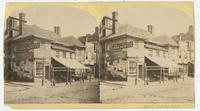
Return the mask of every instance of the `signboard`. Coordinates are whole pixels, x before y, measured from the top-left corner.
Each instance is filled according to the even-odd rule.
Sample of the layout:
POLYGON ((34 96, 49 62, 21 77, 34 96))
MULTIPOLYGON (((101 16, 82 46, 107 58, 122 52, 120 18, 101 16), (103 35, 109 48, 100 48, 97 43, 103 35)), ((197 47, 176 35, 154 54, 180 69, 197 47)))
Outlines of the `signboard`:
POLYGON ((133 47, 133 41, 129 41, 131 42, 118 43, 119 44, 113 44, 112 49, 112 50, 116 50, 121 49, 133 47))
POLYGON ((28 44, 24 44, 16 47, 16 51, 22 51, 27 50, 40 48, 40 43, 26 43, 28 44))

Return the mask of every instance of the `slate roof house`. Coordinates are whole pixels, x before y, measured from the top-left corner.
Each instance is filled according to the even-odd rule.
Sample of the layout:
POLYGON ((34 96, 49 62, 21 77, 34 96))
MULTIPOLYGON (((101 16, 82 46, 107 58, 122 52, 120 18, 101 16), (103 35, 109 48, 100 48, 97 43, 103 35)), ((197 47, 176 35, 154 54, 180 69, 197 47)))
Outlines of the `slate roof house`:
POLYGON ((27 25, 23 22, 25 22, 25 13, 20 13, 18 18, 9 17, 7 21, 7 28, 5 34, 4 46, 5 58, 5 73, 10 73, 8 72, 16 73, 21 76, 26 77, 30 79, 36 81, 42 79, 37 79, 44 75, 47 80, 51 80, 50 68, 55 67, 65 67, 75 74, 76 74, 76 71, 82 69, 83 71, 87 68, 82 62, 85 57, 84 51, 86 47, 79 40, 72 36, 68 37, 64 37, 64 38, 59 35, 61 30, 59 26, 55 26, 53 31, 46 30, 41 28, 36 25, 27 25), (19 20, 19 24, 18 21, 16 21, 19 20))

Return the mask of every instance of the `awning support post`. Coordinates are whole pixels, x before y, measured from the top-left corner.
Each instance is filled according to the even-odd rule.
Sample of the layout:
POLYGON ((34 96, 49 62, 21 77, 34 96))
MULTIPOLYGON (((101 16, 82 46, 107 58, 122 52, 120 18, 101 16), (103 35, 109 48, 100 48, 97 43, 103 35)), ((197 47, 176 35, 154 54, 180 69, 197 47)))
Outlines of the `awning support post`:
POLYGON ((137 85, 137 79, 139 71, 138 68, 139 70, 139 65, 137 63, 136 68, 136 74, 135 81, 135 85, 137 85))
POLYGON ((68 78, 69 68, 67 69, 66 78, 66 86, 68 83, 68 78))
POLYGON ((45 64, 43 62, 43 67, 42 80, 42 86, 44 86, 45 74, 44 75, 45 71, 45 64))
POLYGON ((165 81, 165 68, 163 68, 163 84, 165 81))
POLYGON ((51 69, 52 75, 51 82, 51 86, 55 86, 54 79, 54 69, 52 63, 51 65, 51 69))
POLYGON ((162 67, 160 67, 160 79, 159 83, 161 84, 162 74, 162 67))
POLYGON ((82 71, 82 80, 84 84, 84 70, 82 69, 81 73, 82 71))
POLYGON ((70 68, 69 77, 69 81, 71 85, 71 72, 72 72, 70 68))
POLYGON ((144 86, 145 84, 146 74, 145 74, 147 71, 146 72, 147 68, 146 70, 146 65, 144 65, 143 70, 143 74, 144 86))
POLYGON ((178 73, 176 68, 175 67, 176 78, 176 82, 178 82, 178 73))
POLYGON ((185 74, 183 72, 183 82, 184 80, 184 76, 185 74))

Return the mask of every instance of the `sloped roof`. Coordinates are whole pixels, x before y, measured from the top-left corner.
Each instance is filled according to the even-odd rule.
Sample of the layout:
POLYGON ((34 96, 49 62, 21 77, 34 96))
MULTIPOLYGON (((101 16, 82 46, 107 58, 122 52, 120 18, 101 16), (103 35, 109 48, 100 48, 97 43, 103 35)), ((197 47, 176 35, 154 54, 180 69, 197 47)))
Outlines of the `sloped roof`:
POLYGON ((137 28, 132 26, 128 24, 123 25, 119 24, 116 24, 116 33, 114 34, 112 34, 106 37, 107 38, 101 38, 104 39, 109 39, 120 36, 125 35, 129 35, 129 36, 138 38, 143 39, 147 39, 151 37, 152 37, 154 36, 147 31, 139 28, 137 28))
POLYGON ((178 34, 180 35, 176 35, 172 37, 173 39, 173 40, 177 41, 181 40, 182 41, 189 40, 194 41, 194 27, 191 25, 190 24, 188 31, 189 32, 183 33, 178 34), (181 37, 181 38, 180 39, 180 37, 181 37))
POLYGON ((191 33, 187 33, 183 34, 183 33, 179 35, 174 35, 172 38, 173 40, 178 41, 180 40, 180 35, 181 37, 181 41, 189 40, 194 41, 194 32, 193 34, 191 33))
POLYGON ((162 35, 160 36, 154 37, 149 39, 149 41, 153 41, 152 42, 154 41, 160 43, 160 45, 167 45, 178 46, 178 44, 172 39, 173 38, 166 35, 162 35))
POLYGON ((58 41, 63 43, 64 45, 71 46, 84 47, 86 46, 76 38, 73 36, 67 36, 69 37, 64 37, 59 39, 58 41))
POLYGON ((15 40, 17 40, 25 38, 32 36, 33 36, 45 39, 50 40, 56 43, 62 44, 66 46, 73 46, 84 47, 84 44, 79 41, 79 40, 72 36, 62 38, 61 36, 57 34, 52 31, 47 30, 43 29, 36 25, 24 25, 23 29, 23 33, 22 35, 18 35, 16 33, 13 35, 17 35, 15 36, 11 38, 5 38, 6 41, 15 40))
POLYGON ((56 40, 62 37, 52 31, 46 30, 41 28, 36 25, 24 25, 23 30, 23 34, 21 35, 17 35, 14 37, 8 39, 15 40, 22 39, 28 37, 33 36, 45 39, 52 40, 56 40))

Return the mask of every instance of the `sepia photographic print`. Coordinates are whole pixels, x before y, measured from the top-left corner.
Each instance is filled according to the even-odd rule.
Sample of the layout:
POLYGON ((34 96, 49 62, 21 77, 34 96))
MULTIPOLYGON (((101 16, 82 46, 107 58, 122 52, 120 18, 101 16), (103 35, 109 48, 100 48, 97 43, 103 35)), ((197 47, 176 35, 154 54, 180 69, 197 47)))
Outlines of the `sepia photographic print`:
MULTIPOLYGON (((103 13, 103 9, 106 10, 102 3, 96 3, 87 6, 83 3, 78 9, 76 5, 67 6, 51 5, 35 5, 26 7, 8 14, 5 16, 4 29, 4 104, 76 104, 94 104, 107 105, 112 104, 113 106, 121 104, 124 109, 123 104, 135 104, 130 107, 135 108, 140 104, 144 104, 150 105, 165 104, 159 108, 180 108, 179 104, 191 104, 187 107, 194 107, 195 101, 194 76, 195 74, 194 68, 195 60, 195 38, 194 33, 195 29, 193 17, 189 16, 178 9, 163 5, 136 5, 132 2, 133 5, 127 5, 123 4, 119 8, 117 5, 107 4, 116 8, 103 13), (86 11, 85 7, 89 7, 95 11, 86 11), (171 106, 164 106, 169 104, 175 104, 171 106), (99 11, 99 15, 93 15, 99 11), (91 8, 97 6, 97 9, 91 8), (100 9, 98 5, 102 6, 100 9)), ((185 5, 191 6, 191 13, 193 13, 193 4, 192 2, 185 5)), ((10 5, 7 5, 8 10, 10 5)))

